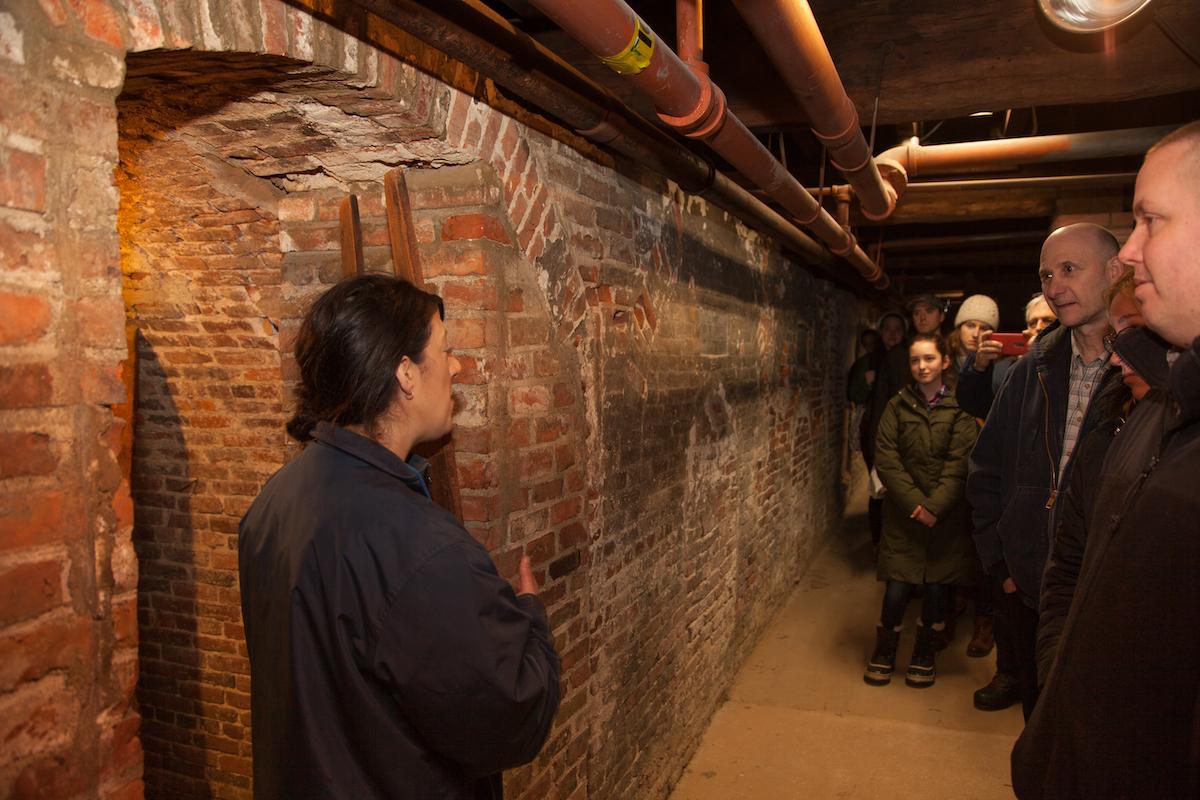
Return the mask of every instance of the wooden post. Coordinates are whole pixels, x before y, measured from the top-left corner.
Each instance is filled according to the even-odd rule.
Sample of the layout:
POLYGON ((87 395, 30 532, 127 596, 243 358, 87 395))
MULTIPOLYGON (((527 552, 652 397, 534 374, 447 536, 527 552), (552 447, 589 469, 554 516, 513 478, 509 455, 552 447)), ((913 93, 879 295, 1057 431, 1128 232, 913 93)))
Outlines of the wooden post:
MULTIPOLYGON (((419 260, 419 252, 413 224, 411 206, 403 170, 395 169, 386 173, 384 181, 387 219, 394 272, 396 276, 407 280, 420 288, 426 288, 419 260)), ((452 438, 448 435, 439 441, 427 443, 416 448, 417 452, 430 461, 429 473, 430 489, 433 500, 462 520, 462 512, 458 476, 452 438)))
POLYGON ((363 273, 364 267, 363 242, 357 197, 353 193, 342 200, 339 210, 343 276, 349 277, 363 273))

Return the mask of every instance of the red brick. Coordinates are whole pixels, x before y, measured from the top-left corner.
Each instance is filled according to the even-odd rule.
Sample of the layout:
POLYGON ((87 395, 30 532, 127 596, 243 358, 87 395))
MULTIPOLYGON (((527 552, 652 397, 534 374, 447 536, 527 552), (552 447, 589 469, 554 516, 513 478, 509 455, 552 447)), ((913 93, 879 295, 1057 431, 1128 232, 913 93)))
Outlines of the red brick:
POLYGON ((76 665, 90 663, 93 656, 93 622, 89 616, 68 615, 5 631, 0 637, 0 691, 10 691, 20 683, 38 679, 52 670, 69 668, 76 665))
POLYGON ((508 446, 515 449, 524 447, 530 444, 532 441, 530 430, 531 426, 529 420, 519 419, 510 420, 507 437, 506 436, 508 446))
POLYGON ((555 460, 556 468, 560 471, 565 471, 576 463, 576 453, 573 445, 569 442, 558 446, 555 450, 555 460))
POLYGON ((483 348, 487 343, 487 327, 484 320, 475 318, 454 318, 446 320, 447 338, 451 347, 455 349, 466 350, 483 348))
POLYGON ((0 479, 22 476, 43 475, 50 474, 56 469, 58 461, 51 447, 50 437, 43 433, 26 433, 0 433, 0 479))
POLYGON ((559 548, 564 551, 577 546, 583 543, 587 540, 587 534, 585 529, 582 524, 576 522, 564 527, 559 533, 559 548))
POLYGON ((48 366, 44 364, 18 364, 9 366, 0 365, 0 408, 23 408, 49 405, 53 394, 53 380, 48 366))
POLYGON ((83 22, 85 32, 90 38, 109 45, 117 49, 124 49, 124 45, 119 18, 108 0, 68 0, 76 15, 83 22))
POLYGON ((495 190, 487 183, 475 180, 475 175, 472 170, 471 182, 457 181, 419 187, 410 187, 410 201, 414 210, 452 208, 468 206, 482 206, 492 204, 497 198, 495 190))
POLYGON ((61 604, 63 600, 61 567, 57 561, 42 561, 16 565, 0 573, 0 625, 6 625, 39 615, 61 604))
POLYGON ((297 226, 286 227, 281 233, 281 246, 284 252, 310 252, 331 251, 340 249, 340 229, 339 225, 311 226, 297 226))
POLYGON ((565 384, 559 383, 554 386, 554 403, 555 407, 562 407, 571 405, 575 400, 569 386, 565 384))
POLYGON ((446 282, 441 285, 439 293, 448 307, 475 310, 496 310, 498 306, 498 298, 495 286, 489 283, 470 283, 446 282))
POLYGON ((422 268, 426 278, 448 275, 460 276, 475 275, 487 275, 491 273, 490 260, 483 250, 474 249, 462 250, 450 248, 439 248, 429 256, 422 255, 422 268))
POLYGON ((460 456, 457 459, 460 484, 464 489, 490 489, 496 485, 495 471, 489 458, 467 458, 460 456))
POLYGON ((525 416, 542 413, 550 408, 551 398, 549 390, 543 386, 527 386, 514 388, 509 390, 508 406, 510 413, 517 416, 525 416))
POLYGON ((520 313, 524 311, 524 306, 523 291, 519 289, 514 289, 509 291, 509 298, 506 311, 514 313, 520 313))
POLYGON ((0 204, 8 207, 40 212, 45 210, 45 176, 46 164, 43 155, 13 149, 0 145, 0 204))
POLYGON ((553 470, 554 464, 553 453, 549 448, 535 451, 522 453, 518 459, 519 465, 518 476, 523 483, 546 478, 553 470))
POLYGON ((454 378, 455 384, 470 385, 479 385, 487 383, 487 376, 480 366, 480 361, 474 357, 465 355, 461 353, 456 353, 456 357, 460 365, 460 371, 454 378))
POLYGON ((27 269, 41 272, 50 269, 54 262, 42 234, 35 232, 19 230, 0 220, 0 269, 27 269))
POLYGON ((441 229, 441 238, 445 241, 489 239, 506 245, 511 241, 502 222, 492 215, 474 213, 449 217, 443 223, 441 229))
POLYGON ((578 516, 582 509, 582 500, 578 496, 561 501, 550 508, 550 519, 552 525, 557 525, 578 516))
POLYGON ((116 348, 124 345, 126 319, 124 306, 119 298, 96 298, 79 300, 73 304, 72 314, 75 320, 76 328, 80 343, 86 346, 104 348, 116 348))
POLYGON ((114 640, 117 645, 136 645, 138 632, 137 601, 135 595, 112 603, 112 620, 114 640))
POLYGON ((59 491, 35 491, 0 495, 0 551, 31 547, 63 540, 66 532, 64 524, 65 514, 65 495, 59 491))
POLYGON ((557 477, 533 487, 531 494, 533 502, 538 503, 542 503, 552 500, 556 500, 562 497, 563 491, 563 482, 561 477, 557 477))
POLYGON ((51 318, 50 308, 46 300, 38 296, 0 291, 0 346, 25 344, 41 338, 47 331, 51 318))
POLYGON ((515 317, 509 319, 509 342, 512 347, 530 346, 544 344, 549 340, 550 327, 542 317, 515 317))
POLYGON ((552 442, 569 432, 570 428, 562 419, 550 417, 537 419, 536 426, 536 439, 538 443, 547 443, 552 442))
POLYGON ((532 564, 537 565, 544 564, 555 555, 556 551, 555 537, 555 533, 547 533, 532 541, 526 544, 525 549, 525 553, 529 557, 532 564))
POLYGON ((454 445, 457 453, 486 454, 491 453, 491 430, 487 428, 465 428, 459 427, 454 430, 453 437, 454 445))
POLYGON ((498 504, 498 497, 494 495, 477 495, 463 494, 461 498, 463 521, 472 521, 487 522, 493 520, 496 516, 496 511, 498 504))
POLYGON ((483 130, 478 140, 478 152, 481 159, 492 163, 492 153, 503 117, 499 112, 489 107, 485 107, 486 120, 483 130))
POLYGON ((83 364, 80 384, 84 402, 106 405, 116 405, 128 402, 125 384, 123 378, 123 362, 109 363, 98 363, 87 362, 83 364))

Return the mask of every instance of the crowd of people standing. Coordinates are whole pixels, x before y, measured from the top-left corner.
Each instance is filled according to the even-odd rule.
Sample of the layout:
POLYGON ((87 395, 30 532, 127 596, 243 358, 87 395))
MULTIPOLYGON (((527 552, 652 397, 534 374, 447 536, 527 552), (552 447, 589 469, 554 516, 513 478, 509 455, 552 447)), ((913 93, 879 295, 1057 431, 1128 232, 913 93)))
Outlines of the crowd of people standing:
POLYGON ((1019 798, 1200 798, 1200 637, 1196 633, 1200 612, 1200 497, 1193 484, 1200 457, 1200 121, 1173 132, 1148 151, 1133 197, 1135 228, 1124 243, 1102 226, 1081 222, 1056 229, 1043 243, 1037 273, 1041 291, 1026 304, 1024 338, 998 333, 1000 314, 994 299, 976 294, 962 301, 947 339, 941 336, 948 308, 927 294, 881 316, 851 374, 850 399, 861 409, 860 446, 871 475, 869 522, 884 593, 874 646, 863 676, 868 685, 888 684, 895 668, 905 608, 914 593, 924 598, 905 681, 917 689, 934 685, 936 652, 953 638, 948 633, 968 591, 975 596, 975 626, 967 652, 974 657, 997 651, 995 677, 974 694, 975 707, 988 712, 1020 703, 1027 723, 1012 754, 1013 787, 1019 798))

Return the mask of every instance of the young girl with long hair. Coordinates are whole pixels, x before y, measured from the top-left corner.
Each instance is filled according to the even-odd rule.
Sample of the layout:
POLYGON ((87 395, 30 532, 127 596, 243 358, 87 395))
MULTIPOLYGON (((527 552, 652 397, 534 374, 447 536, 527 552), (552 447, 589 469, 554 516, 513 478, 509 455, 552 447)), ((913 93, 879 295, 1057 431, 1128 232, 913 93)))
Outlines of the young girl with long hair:
POLYGON ((877 576, 886 583, 876 644, 863 678, 870 685, 885 685, 891 680, 906 605, 916 586, 923 586, 923 603, 916 641, 905 679, 909 686, 921 688, 934 684, 937 637, 945 626, 951 587, 973 577, 972 542, 967 534, 965 492, 969 454, 977 436, 977 422, 959 406, 943 379, 952 362, 945 340, 938 334, 917 334, 909 347, 909 365, 914 382, 890 399, 880 422, 875 447, 875 468, 885 488, 884 521, 877 576))

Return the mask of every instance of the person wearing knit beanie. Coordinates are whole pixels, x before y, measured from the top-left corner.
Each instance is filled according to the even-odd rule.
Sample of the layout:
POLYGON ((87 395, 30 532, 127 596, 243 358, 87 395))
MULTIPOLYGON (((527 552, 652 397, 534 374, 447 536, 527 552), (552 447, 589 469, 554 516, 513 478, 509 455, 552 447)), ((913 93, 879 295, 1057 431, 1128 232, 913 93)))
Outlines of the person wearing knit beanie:
POLYGON ((960 327, 964 322, 973 321, 984 323, 989 326, 992 331, 999 328, 999 311, 997 303, 990 297, 981 294, 977 294, 969 297, 964 301, 955 318, 955 328, 960 327))
POLYGON ((984 334, 996 330, 999 326, 999 310, 995 300, 985 295, 977 294, 969 297, 963 302, 955 318, 955 329, 951 336, 951 347, 954 352, 955 368, 961 369, 969 355, 976 352, 984 334))

